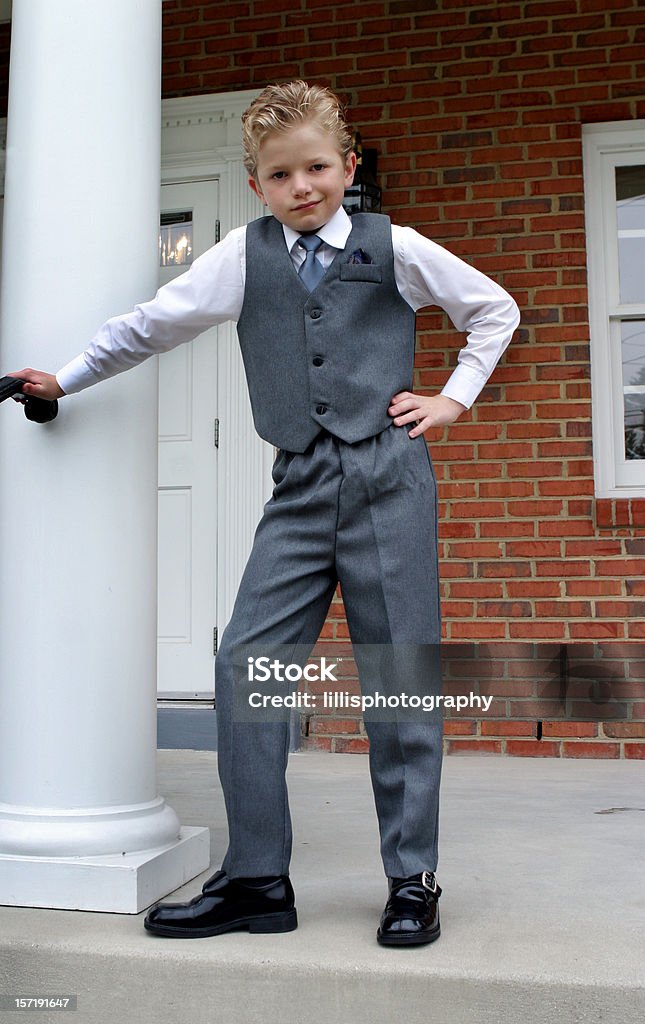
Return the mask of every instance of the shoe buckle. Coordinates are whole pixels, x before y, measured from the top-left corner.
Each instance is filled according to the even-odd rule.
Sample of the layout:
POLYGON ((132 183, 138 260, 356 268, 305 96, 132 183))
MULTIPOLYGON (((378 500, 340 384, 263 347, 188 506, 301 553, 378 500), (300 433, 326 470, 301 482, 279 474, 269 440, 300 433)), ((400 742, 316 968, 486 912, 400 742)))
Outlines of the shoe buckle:
POLYGON ((438 886, 434 875, 431 871, 423 870, 421 878, 421 884, 432 893, 436 894, 438 890, 438 886))

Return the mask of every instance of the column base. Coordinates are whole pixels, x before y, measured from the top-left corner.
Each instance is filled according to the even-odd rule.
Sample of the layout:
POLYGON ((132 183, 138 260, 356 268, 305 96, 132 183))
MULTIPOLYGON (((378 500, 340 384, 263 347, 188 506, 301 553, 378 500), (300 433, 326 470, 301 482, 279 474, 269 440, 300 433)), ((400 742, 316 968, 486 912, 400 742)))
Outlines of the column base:
POLYGON ((166 846, 123 855, 109 855, 78 857, 23 857, 15 855, 0 855, 0 905, 129 914, 138 914, 207 869, 210 863, 210 833, 207 827, 181 827, 178 840, 166 846))

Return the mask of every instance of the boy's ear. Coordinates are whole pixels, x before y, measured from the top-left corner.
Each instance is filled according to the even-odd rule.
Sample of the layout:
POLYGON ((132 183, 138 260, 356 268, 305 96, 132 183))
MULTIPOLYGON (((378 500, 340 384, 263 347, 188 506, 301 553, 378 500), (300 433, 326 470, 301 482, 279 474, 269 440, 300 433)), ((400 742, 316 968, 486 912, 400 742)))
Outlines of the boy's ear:
POLYGON ((357 164, 357 158, 356 154, 353 150, 346 156, 345 167, 345 183, 347 187, 351 185, 353 181, 357 164))
POLYGON ((248 182, 250 187, 264 204, 267 205, 266 200, 261 190, 259 185, 254 177, 249 177, 248 182))

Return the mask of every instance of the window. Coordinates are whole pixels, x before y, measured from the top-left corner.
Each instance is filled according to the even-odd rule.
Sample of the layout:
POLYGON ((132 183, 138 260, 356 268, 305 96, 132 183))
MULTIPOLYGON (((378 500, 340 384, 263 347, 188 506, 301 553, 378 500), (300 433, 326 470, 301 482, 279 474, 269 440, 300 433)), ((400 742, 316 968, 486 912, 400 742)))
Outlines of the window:
POLYGON ((159 251, 160 257, 160 267, 190 265, 193 260, 193 217, 192 210, 179 212, 161 212, 160 219, 159 251))
POLYGON ((635 121, 583 126, 583 138, 591 348, 593 438, 597 497, 645 497, 645 120, 635 121))

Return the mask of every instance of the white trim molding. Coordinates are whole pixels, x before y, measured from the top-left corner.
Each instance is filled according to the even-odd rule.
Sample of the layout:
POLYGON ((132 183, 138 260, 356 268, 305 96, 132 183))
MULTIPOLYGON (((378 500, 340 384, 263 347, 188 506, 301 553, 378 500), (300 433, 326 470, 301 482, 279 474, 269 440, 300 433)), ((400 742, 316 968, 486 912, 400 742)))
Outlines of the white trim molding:
MULTIPOLYGON (((645 165, 645 119, 583 126, 583 147, 591 352, 592 415, 595 487, 597 497, 645 497, 645 458, 625 458, 625 395, 642 390, 624 381, 623 343, 630 328, 645 339, 645 274, 642 293, 621 296, 619 269, 619 239, 634 235, 634 231, 619 229, 617 214, 616 169, 645 165)), ((637 233, 645 249, 645 232, 638 229, 637 233)), ((645 368, 645 350, 641 362, 645 368)), ((642 387, 645 404, 645 383, 642 387)))

